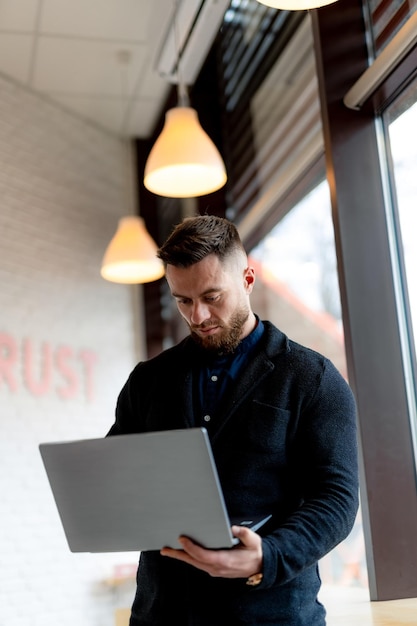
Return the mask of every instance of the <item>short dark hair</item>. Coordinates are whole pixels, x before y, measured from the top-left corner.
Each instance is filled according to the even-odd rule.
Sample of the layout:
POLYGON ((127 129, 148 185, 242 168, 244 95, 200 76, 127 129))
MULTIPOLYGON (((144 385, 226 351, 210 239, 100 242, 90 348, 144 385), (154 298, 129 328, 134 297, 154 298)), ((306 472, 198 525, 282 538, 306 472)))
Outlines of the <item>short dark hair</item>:
POLYGON ((157 255, 165 265, 171 265, 186 268, 202 260, 210 254, 215 254, 222 261, 237 250, 246 253, 235 224, 225 218, 209 215, 201 215, 186 218, 175 227, 162 246, 158 250, 157 255))

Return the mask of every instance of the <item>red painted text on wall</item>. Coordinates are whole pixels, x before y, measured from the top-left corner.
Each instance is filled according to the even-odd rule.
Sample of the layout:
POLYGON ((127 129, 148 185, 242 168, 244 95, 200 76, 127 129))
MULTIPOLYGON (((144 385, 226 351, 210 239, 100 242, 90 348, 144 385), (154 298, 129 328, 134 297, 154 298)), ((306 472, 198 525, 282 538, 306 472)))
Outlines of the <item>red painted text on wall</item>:
POLYGON ((6 386, 15 394, 23 387, 36 397, 55 394, 64 400, 77 397, 82 393, 89 402, 93 401, 94 393, 93 377, 94 371, 94 366, 97 360, 96 354, 90 350, 75 350, 66 345, 54 346, 45 341, 40 344, 24 337, 20 342, 7 333, 0 333, 0 388, 6 386))

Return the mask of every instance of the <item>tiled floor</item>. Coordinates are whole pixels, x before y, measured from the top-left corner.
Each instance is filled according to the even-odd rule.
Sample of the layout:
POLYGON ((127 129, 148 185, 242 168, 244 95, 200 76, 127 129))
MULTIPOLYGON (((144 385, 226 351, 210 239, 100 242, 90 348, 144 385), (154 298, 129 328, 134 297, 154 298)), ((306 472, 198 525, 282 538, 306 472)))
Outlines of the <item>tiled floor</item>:
POLYGON ((338 588, 324 585, 320 594, 320 598, 327 610, 327 626, 417 626, 417 598, 388 601, 370 602, 368 590, 353 588, 338 588))

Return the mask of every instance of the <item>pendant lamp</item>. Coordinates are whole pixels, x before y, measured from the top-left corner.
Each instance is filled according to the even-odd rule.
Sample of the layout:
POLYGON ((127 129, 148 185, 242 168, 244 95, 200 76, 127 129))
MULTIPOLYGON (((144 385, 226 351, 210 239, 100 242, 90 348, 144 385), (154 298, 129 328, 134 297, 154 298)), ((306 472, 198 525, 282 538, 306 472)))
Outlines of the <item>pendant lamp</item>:
POLYGON ((144 174, 144 185, 150 191, 161 196, 181 198, 195 197, 211 193, 221 188, 226 183, 227 177, 225 167, 219 152, 210 138, 200 125, 196 110, 188 106, 178 106, 167 111, 163 130, 153 147, 146 162, 144 174))
MULTIPOLYGON (((136 189, 134 179, 137 169, 134 160, 134 150, 132 141, 126 141, 125 145, 126 151, 126 162, 124 170, 126 178, 125 186, 126 194, 126 203, 130 210, 128 215, 119 219, 117 229, 106 250, 103 258, 100 272, 102 277, 111 282, 127 284, 137 284, 150 282, 160 279, 164 274, 164 267, 162 261, 156 256, 157 246, 147 230, 143 218, 137 215, 135 209, 134 196, 136 189)), ((120 73, 124 83, 121 90, 122 96, 127 93, 127 72, 131 57, 130 51, 121 49, 116 54, 116 61, 124 72, 120 73)))
POLYGON ((338 0, 258 0, 258 2, 269 7, 275 8, 283 10, 306 10, 318 8, 331 4, 338 0))
MULTIPOLYGON (((178 95, 178 105, 166 112, 164 126, 150 153, 145 166, 144 175, 144 185, 149 191, 162 196, 177 198, 196 197, 211 193, 223 187, 227 179, 226 169, 222 158, 216 146, 200 124, 197 111, 190 106, 187 89, 181 78, 181 56, 178 44, 178 38, 176 33, 178 63, 177 67, 178 95)), ((176 0, 174 14, 174 27, 175 33, 177 28, 177 15, 179 2, 176 0)))
POLYGON ((163 262, 156 256, 157 246, 149 234, 141 217, 132 215, 123 217, 119 221, 117 229, 106 250, 101 267, 101 276, 108 281, 127 284, 145 283, 160 279, 164 274, 163 262))

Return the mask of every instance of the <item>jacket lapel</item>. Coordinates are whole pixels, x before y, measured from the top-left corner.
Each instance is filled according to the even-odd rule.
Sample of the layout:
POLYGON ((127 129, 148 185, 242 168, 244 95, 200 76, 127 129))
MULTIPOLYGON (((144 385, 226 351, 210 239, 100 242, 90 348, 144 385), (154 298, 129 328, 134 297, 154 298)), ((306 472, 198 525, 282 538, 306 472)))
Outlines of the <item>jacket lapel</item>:
MULTIPOLYGON (((289 350, 287 337, 268 322, 264 320, 265 330, 265 337, 261 345, 267 347, 259 350, 252 356, 233 387, 227 391, 222 406, 220 419, 216 421, 216 425, 212 434, 211 438, 215 440, 236 411, 249 395, 275 367, 274 363, 271 359, 281 353, 289 350)), ((197 357, 192 339, 188 337, 182 344, 182 352, 181 361, 185 364, 182 377, 182 388, 181 392, 182 410, 184 421, 184 427, 196 427, 194 413, 193 392, 192 365, 197 357)))

